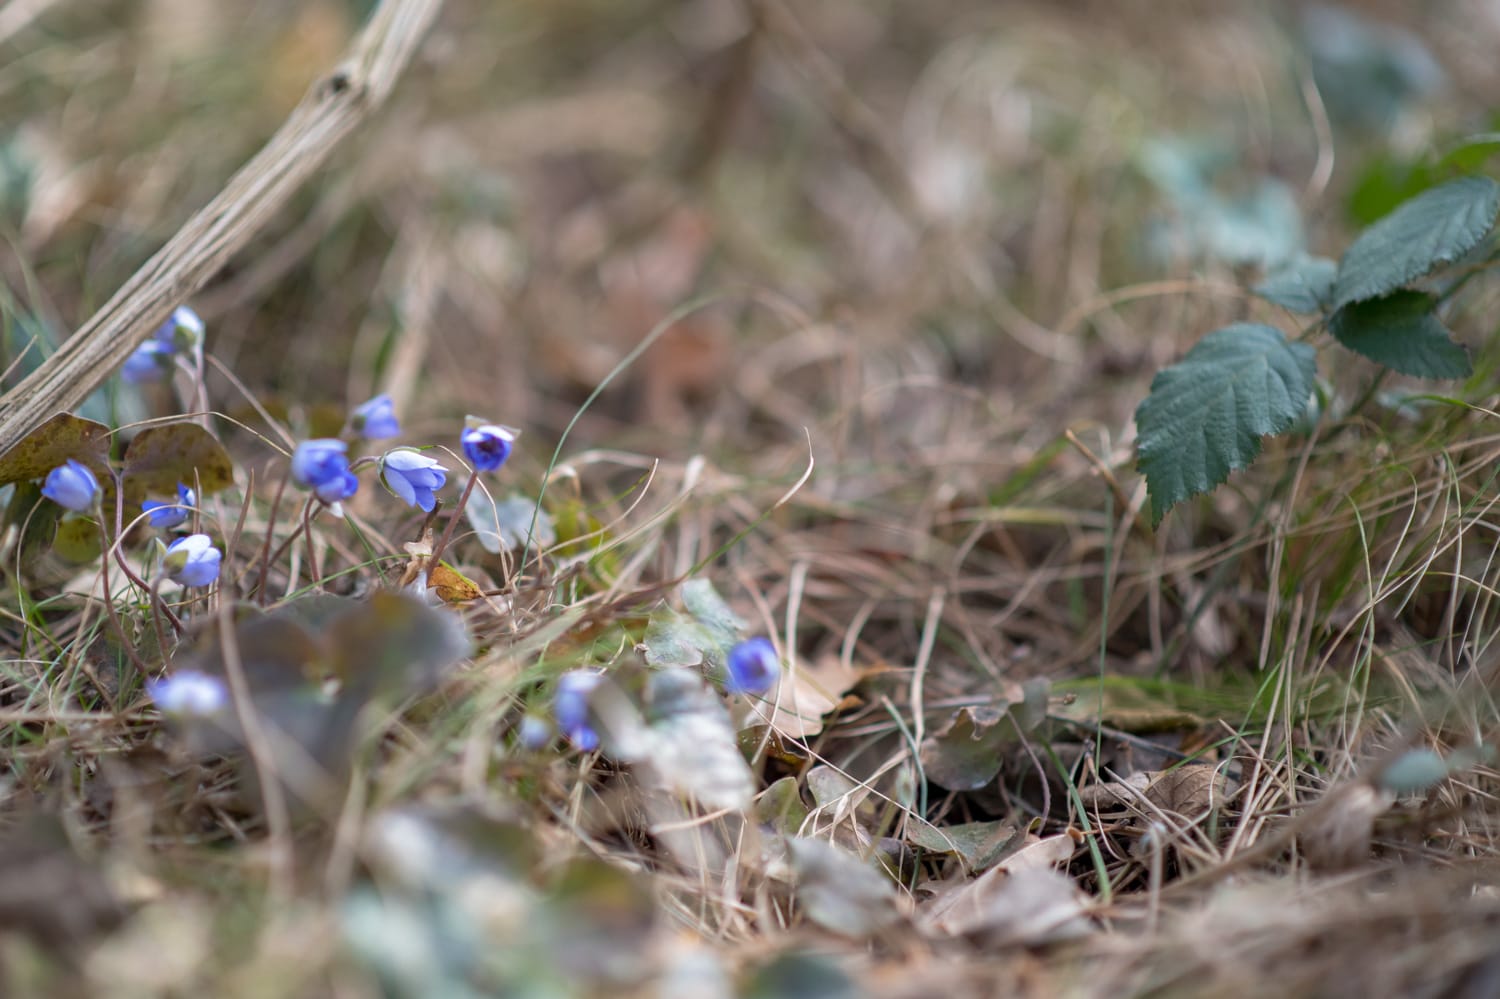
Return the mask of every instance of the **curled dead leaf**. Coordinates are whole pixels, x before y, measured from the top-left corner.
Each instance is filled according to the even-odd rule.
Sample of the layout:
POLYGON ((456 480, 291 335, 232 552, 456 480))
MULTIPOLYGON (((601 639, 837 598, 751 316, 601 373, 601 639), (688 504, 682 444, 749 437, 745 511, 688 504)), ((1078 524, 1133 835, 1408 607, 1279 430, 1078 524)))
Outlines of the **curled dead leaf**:
POLYGON ((1163 811, 1185 816, 1197 816, 1224 805, 1231 789, 1227 778, 1217 767, 1206 764, 1189 764, 1166 770, 1140 772, 1122 780, 1101 783, 1079 789, 1080 798, 1086 808, 1104 810, 1142 807, 1142 800, 1163 811))
POLYGON ((819 734, 824 727, 825 717, 842 705, 847 694, 863 678, 864 670, 846 664, 838 657, 830 654, 813 663, 798 662, 783 673, 772 700, 755 706, 756 717, 752 719, 751 725, 766 725, 788 742, 802 742, 819 734))

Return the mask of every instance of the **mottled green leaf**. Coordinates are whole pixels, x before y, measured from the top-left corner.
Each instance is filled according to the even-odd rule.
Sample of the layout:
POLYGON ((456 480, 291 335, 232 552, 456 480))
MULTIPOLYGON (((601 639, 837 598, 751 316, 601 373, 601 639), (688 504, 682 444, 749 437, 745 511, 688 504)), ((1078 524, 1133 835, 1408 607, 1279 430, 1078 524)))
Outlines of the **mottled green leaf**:
POLYGON ((125 450, 123 475, 126 506, 136 508, 145 496, 174 496, 179 484, 198 489, 200 496, 211 495, 233 485, 233 463, 223 445, 209 432, 196 424, 182 422, 150 427, 137 434, 125 450))
POLYGON ((111 477, 107 461, 110 429, 102 424, 65 413, 59 413, 28 434, 0 458, 0 485, 43 478, 52 470, 73 458, 89 467, 103 484, 111 477))

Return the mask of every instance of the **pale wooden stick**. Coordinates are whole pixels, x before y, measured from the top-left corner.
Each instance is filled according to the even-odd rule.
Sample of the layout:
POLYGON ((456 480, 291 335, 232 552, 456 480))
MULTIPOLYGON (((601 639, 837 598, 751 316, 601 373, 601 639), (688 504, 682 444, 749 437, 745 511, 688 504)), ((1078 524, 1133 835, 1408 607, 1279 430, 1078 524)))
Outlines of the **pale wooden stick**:
POLYGON ((57 412, 73 408, 119 367, 126 357, 161 324, 173 309, 198 290, 286 204, 327 158, 338 142, 384 102, 442 6, 442 0, 384 0, 361 32, 345 61, 318 82, 259 153, 234 175, 217 197, 190 219, 165 246, 150 259, 59 350, 0 399, 0 455, 10 450, 28 433, 57 412))

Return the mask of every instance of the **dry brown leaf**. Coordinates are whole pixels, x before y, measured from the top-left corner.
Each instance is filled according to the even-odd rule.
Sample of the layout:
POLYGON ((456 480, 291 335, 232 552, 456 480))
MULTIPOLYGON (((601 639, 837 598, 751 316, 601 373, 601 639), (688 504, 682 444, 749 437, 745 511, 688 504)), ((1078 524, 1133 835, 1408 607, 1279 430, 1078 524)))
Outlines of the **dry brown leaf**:
POLYGON ((451 567, 445 562, 441 562, 432 568, 429 577, 428 585, 446 604, 462 603, 478 599, 482 594, 480 588, 471 580, 451 567))
POLYGON ((825 716, 841 704, 846 694, 865 675, 859 668, 845 665, 838 656, 828 655, 811 664, 800 662, 782 674, 773 702, 756 707, 762 722, 768 721, 771 729, 784 739, 799 742, 815 736, 823 730, 825 716))
POLYGON ((1141 798, 1160 810, 1186 816, 1201 815, 1216 807, 1222 807, 1230 790, 1227 779, 1216 767, 1205 764, 1191 764, 1161 771, 1142 771, 1122 780, 1103 783, 1080 789, 1080 798, 1086 808, 1108 809, 1140 806, 1141 798))
POLYGON ((1311 867, 1321 871, 1339 871, 1357 866, 1369 857, 1375 820, 1392 806, 1396 797, 1392 795, 1362 783, 1351 786, 1312 823, 1300 833, 1299 844, 1311 867))
MULTIPOLYGON (((963 935, 990 926, 1000 915, 999 910, 1010 903, 1004 900, 1011 889, 1006 887, 1015 876, 1042 873, 1051 874, 1054 867, 1070 860, 1078 843, 1067 832, 1043 838, 1028 835, 1026 844, 972 882, 958 883, 926 904, 921 911, 921 924, 928 933, 941 936, 963 935)), ((1062 878, 1062 882, 1075 890, 1070 880, 1062 878)))

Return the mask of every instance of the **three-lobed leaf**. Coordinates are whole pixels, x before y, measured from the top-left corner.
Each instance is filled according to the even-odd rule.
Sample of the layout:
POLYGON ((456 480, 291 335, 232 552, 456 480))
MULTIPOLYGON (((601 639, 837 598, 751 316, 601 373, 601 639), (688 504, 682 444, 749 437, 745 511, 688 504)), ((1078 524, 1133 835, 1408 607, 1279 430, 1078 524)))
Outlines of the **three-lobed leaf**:
POLYGON ((1427 378, 1461 378, 1472 374, 1472 366, 1465 348, 1452 340, 1449 331, 1433 312, 1436 301, 1432 295, 1415 291, 1398 291, 1381 297, 1344 306, 1329 319, 1329 331, 1344 346, 1402 374, 1427 378))
POLYGON ((1493 227, 1500 208, 1500 185, 1486 176, 1464 177, 1430 189, 1409 200, 1366 229, 1342 256, 1331 302, 1335 309, 1394 292, 1441 264, 1454 262, 1476 246, 1493 227))
POLYGON ((1286 431, 1302 413, 1313 388, 1316 352, 1308 345, 1290 342, 1274 327, 1239 322, 1210 333, 1177 364, 1156 374, 1150 393, 1135 411, 1138 428, 1138 468, 1145 475, 1151 500, 1153 523, 1159 523, 1169 508, 1189 496, 1210 490, 1225 481, 1231 471, 1245 467, 1260 453, 1262 436, 1286 431))

